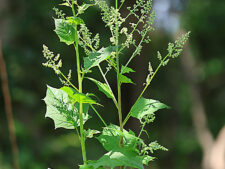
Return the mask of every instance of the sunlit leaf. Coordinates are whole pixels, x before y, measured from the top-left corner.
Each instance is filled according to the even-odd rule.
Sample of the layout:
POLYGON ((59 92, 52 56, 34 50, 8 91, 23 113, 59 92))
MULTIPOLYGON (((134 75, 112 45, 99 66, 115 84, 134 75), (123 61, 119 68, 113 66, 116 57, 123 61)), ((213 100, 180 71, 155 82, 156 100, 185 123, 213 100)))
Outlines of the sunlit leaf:
POLYGON ((113 94, 109 88, 107 84, 103 83, 92 78, 87 78, 92 81, 98 86, 99 90, 105 94, 108 98, 113 98, 113 94))
POLYGON ((133 106, 130 111, 131 112, 131 116, 136 118, 140 120, 146 115, 152 114, 157 111, 157 110, 167 108, 167 109, 170 108, 166 105, 156 100, 150 99, 146 99, 142 97, 137 101, 138 102, 134 105, 133 106))
POLYGON ((69 23, 70 22, 64 19, 54 19, 55 23, 55 31, 59 38, 61 42, 63 42, 67 44, 68 45, 70 45, 74 43, 75 41, 75 30, 73 26, 69 23))
MULTIPOLYGON (((50 118, 54 121, 55 127, 56 128, 60 128, 60 127, 68 129, 73 129, 79 126, 80 125, 79 114, 79 103, 74 104, 68 94, 62 90, 47 86, 47 92, 46 96, 44 100, 47 106, 46 114, 45 117, 49 117, 50 118)), ((84 123, 91 117, 88 115, 88 111, 89 105, 84 103, 83 108, 83 119, 84 123)))
POLYGON ((132 151, 136 151, 136 147, 135 145, 141 140, 135 136, 134 132, 130 131, 129 132, 124 129, 122 133, 120 130, 120 127, 112 124, 110 124, 110 125, 104 128, 100 136, 96 138, 99 140, 99 141, 107 151, 119 149, 121 148, 120 145, 120 139, 122 135, 123 137, 123 147, 127 149, 131 149, 132 151))
POLYGON ((93 138, 95 134, 99 134, 100 132, 101 131, 90 129, 86 130, 88 131, 84 130, 84 134, 86 138, 93 138))
POLYGON ((61 90, 62 90, 68 94, 73 102, 83 103, 92 104, 98 104, 97 102, 89 97, 82 93, 77 92, 77 91, 72 88, 64 86, 64 87, 61 88, 61 90))
POLYGON ((81 18, 72 16, 73 17, 67 17, 67 21, 73 25, 76 26, 82 24, 84 24, 84 22, 81 18))
POLYGON ((125 148, 122 148, 118 151, 114 150, 110 151, 102 156, 99 160, 90 162, 88 163, 95 169, 102 166, 103 167, 109 167, 113 168, 119 166, 124 166, 136 168, 140 169, 144 169, 144 165, 143 167, 142 161, 144 157, 141 156, 140 157, 138 153, 130 150, 126 150, 125 148))
POLYGON ((101 48, 99 51, 90 53, 88 57, 84 57, 84 66, 85 70, 87 70, 93 67, 98 66, 101 62, 105 60, 111 56, 111 53, 116 51, 116 48, 112 46, 110 46, 106 48, 101 48))

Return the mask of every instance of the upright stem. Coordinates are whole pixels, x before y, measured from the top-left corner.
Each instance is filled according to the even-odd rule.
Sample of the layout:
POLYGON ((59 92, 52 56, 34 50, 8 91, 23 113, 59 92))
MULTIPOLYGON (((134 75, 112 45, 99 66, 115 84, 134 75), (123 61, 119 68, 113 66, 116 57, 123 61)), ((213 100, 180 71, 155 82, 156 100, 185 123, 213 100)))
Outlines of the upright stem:
MULTIPOLYGON (((84 164, 86 164, 87 160, 86 156, 85 143, 84 133, 83 118, 83 105, 81 102, 79 105, 79 112, 80 128, 80 133, 81 143, 82 155, 84 164)), ((77 25, 75 27, 75 42, 74 46, 76 53, 77 69, 78 76, 78 80, 79 92, 82 93, 82 79, 80 65, 79 51, 78 40, 77 25)))
MULTIPOLYGON (((118 22, 116 25, 116 56, 117 72, 117 83, 118 99, 118 110, 119 120, 120 128, 121 132, 123 132, 123 128, 122 115, 121 100, 121 85, 119 77, 120 75, 119 59, 119 39, 118 26, 118 22)), ((121 136, 120 144, 121 148, 123 145, 123 139, 121 136)), ((116 10, 120 10, 118 8, 118 0, 116 0, 116 10)), ((116 18, 117 20, 119 19, 117 18, 116 18)))

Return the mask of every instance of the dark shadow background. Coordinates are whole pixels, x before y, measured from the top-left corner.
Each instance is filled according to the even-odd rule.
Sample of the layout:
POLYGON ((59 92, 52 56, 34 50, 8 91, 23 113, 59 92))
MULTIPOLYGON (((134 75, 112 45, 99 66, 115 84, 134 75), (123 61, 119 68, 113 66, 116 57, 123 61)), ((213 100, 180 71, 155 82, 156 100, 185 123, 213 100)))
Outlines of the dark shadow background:
MULTIPOLYGON (((43 100, 46 90, 46 84, 56 87, 62 86, 53 71, 40 65, 45 60, 42 56, 42 44, 46 44, 55 53, 60 53, 63 59, 64 71, 75 68, 75 59, 73 49, 59 42, 58 38, 54 32, 53 12, 52 8, 60 1, 50 0, 0 0, 0 36, 3 48, 3 55, 6 61, 16 127, 16 131, 20 153, 20 164, 22 169, 45 169, 49 167, 55 169, 66 169, 77 168, 77 165, 82 163, 79 141, 73 130, 58 129, 54 130, 53 120, 45 119, 45 105, 43 100)), ((123 107, 124 113, 129 111, 130 107, 134 102, 141 91, 147 74, 148 63, 150 60, 155 69, 157 65, 157 50, 165 55, 168 42, 172 42, 176 33, 181 29, 191 30, 190 48, 197 66, 199 90, 208 121, 208 127, 215 138, 225 122, 225 18, 225 1, 219 0, 170 0, 155 0, 154 5, 156 12, 156 30, 151 35, 151 42, 148 46, 144 46, 142 55, 135 58, 131 66, 137 72, 131 77, 136 84, 135 86, 130 85, 123 87, 123 107)), ((188 88, 188 84, 184 74, 180 58, 170 62, 167 67, 163 67, 153 81, 151 86, 143 96, 158 100, 172 107, 173 109, 158 111, 156 121, 147 128, 150 135, 149 141, 157 140, 170 150, 167 152, 158 152, 154 154, 158 159, 151 163, 149 168, 156 169, 200 169, 203 153, 197 138, 191 115, 192 102, 188 88)), ((12 157, 3 98, 1 90, 0 95, 0 169, 12 169, 12 157)), ((106 46, 110 42, 106 41, 109 35, 100 19, 99 11, 95 8, 91 8, 82 16, 92 32, 101 32, 102 45, 106 46)), ((101 103, 106 106, 98 108, 99 112, 104 116, 107 122, 117 123, 117 114, 113 104, 90 83, 86 80, 85 91, 94 93, 99 96, 101 103)), ((105 152, 97 141, 93 139, 87 141, 88 159, 97 159, 105 152)), ((100 130, 102 125, 94 113, 90 112, 93 117, 86 125, 100 130)), ((127 126, 139 132, 139 123, 132 119, 127 126)), ((91 76, 102 79, 96 70, 91 76)), ((115 78, 112 74, 111 84, 115 82, 115 78)), ((76 74, 73 70, 73 79, 76 79, 76 74)), ((123 62, 127 59, 124 55, 123 62)), ((130 55, 128 50, 126 56, 130 55)))

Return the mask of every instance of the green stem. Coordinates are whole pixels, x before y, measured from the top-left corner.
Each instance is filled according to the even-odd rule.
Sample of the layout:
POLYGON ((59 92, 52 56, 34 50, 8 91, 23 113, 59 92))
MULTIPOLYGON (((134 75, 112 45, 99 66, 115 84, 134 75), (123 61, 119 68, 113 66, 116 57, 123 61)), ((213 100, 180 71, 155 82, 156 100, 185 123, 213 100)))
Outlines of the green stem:
MULTIPOLYGON (((146 85, 144 89, 143 90, 134 104, 135 105, 139 100, 142 96, 148 87, 155 76, 164 62, 168 57, 169 55, 165 56, 164 58, 160 63, 154 73, 151 77, 149 81, 146 85)), ((125 119, 123 123, 123 127, 124 126, 130 117, 131 116, 131 112, 129 112, 125 119)))
POLYGON ((100 119, 105 126, 106 128, 107 126, 107 125, 103 119, 97 111, 93 106, 92 104, 91 107, 93 109, 100 119))
POLYGON ((142 126, 141 130, 138 136, 139 139, 143 131, 146 124, 145 122, 142 126))
POLYGON ((98 66, 99 70, 102 76, 108 87, 113 95, 113 98, 112 99, 116 107, 118 108, 118 104, 116 99, 110 86, 107 79, 106 78, 99 64, 98 66))
MULTIPOLYGON (((82 155, 84 164, 88 163, 87 162, 85 146, 84 130, 83 121, 83 105, 81 102, 79 105, 79 112, 80 128, 80 133, 81 143, 82 155)), ((80 66, 79 48, 78 43, 78 39, 77 24, 75 27, 75 42, 74 46, 76 53, 77 66, 78 80, 79 92, 82 93, 82 78, 80 66)))
MULTIPOLYGON (((117 23, 116 24, 116 57, 117 73, 117 84, 118 100, 117 98, 118 102, 118 111, 119 121, 120 127, 120 131, 123 132, 123 128, 122 115, 121 100, 121 85, 119 77, 120 75, 119 57, 119 32, 118 23, 117 23)), ((123 144, 123 137, 121 137, 120 141, 120 145, 122 148, 123 144)), ((118 10, 118 0, 116 0, 116 10, 118 10)), ((117 21, 118 22, 118 18, 116 18, 117 21)))

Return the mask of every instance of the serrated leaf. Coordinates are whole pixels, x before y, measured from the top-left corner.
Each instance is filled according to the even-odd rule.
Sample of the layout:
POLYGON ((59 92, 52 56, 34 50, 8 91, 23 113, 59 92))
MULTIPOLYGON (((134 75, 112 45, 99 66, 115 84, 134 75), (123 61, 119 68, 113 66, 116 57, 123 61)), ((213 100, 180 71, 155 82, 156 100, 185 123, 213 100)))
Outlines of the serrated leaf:
POLYGON ((104 128, 101 135, 98 137, 97 138, 99 141, 107 151, 116 150, 120 149, 120 137, 123 136, 123 146, 124 148, 132 150, 132 151, 136 151, 136 144, 142 140, 138 138, 137 138, 134 133, 135 132, 129 131, 129 132, 124 129, 122 133, 120 130, 120 127, 112 124, 110 124, 110 125, 104 128))
POLYGON ((101 62, 105 60, 111 56, 111 53, 116 51, 116 48, 112 46, 110 46, 106 48, 101 48, 99 51, 90 53, 88 57, 84 57, 84 66, 85 70, 88 70, 93 67, 98 66, 101 62))
POLYGON ((90 129, 89 129, 86 131, 85 129, 84 134, 86 138, 93 138, 95 134, 99 134, 100 132, 101 131, 90 129))
POLYGON ((134 117, 140 120, 146 115, 151 114, 152 114, 157 111, 157 110, 167 108, 167 109, 170 108, 166 105, 156 100, 150 99, 146 99, 142 97, 137 101, 138 102, 134 105, 133 105, 130 111, 132 117, 134 117))
POLYGON ((59 38, 61 42, 63 42, 67 44, 68 45, 70 45, 74 43, 75 41, 75 30, 74 28, 67 20, 63 19, 54 19, 55 23, 55 31, 59 38))
POLYGON ((64 86, 64 87, 61 88, 61 90, 62 90, 68 94, 73 102, 83 103, 90 104, 99 104, 94 100, 93 100, 89 97, 82 93, 77 92, 77 91, 72 88, 64 86))
POLYGON ((106 83, 103 83, 92 78, 87 78, 92 81, 98 86, 99 90, 105 94, 108 98, 113 98, 113 94, 106 83))
MULTIPOLYGON (((71 99, 67 93, 62 90, 47 86, 47 92, 46 96, 44 100, 47 106, 46 114, 45 117, 49 117, 50 118, 54 121, 55 127, 56 128, 60 128, 73 129, 79 126, 80 125, 79 114, 79 104, 77 103, 72 103, 71 99)), ((83 107, 83 118, 84 124, 90 117, 88 114, 88 110, 89 106, 88 104, 84 104, 83 107)))
POLYGON ((119 81, 122 83, 129 83, 134 84, 132 80, 129 78, 121 74, 119 74, 119 81))
POLYGON ((123 74, 135 72, 134 70, 128 67, 124 67, 122 64, 121 70, 121 74, 123 74))
POLYGON ((123 166, 132 167, 140 169, 144 169, 144 167, 142 163, 143 157, 141 156, 136 152, 129 150, 124 149, 126 148, 122 148, 118 151, 113 151, 115 150, 110 151, 102 156, 99 160, 90 162, 89 165, 93 166, 94 169, 95 169, 102 166, 103 167, 109 167, 113 168, 119 166, 123 166))

